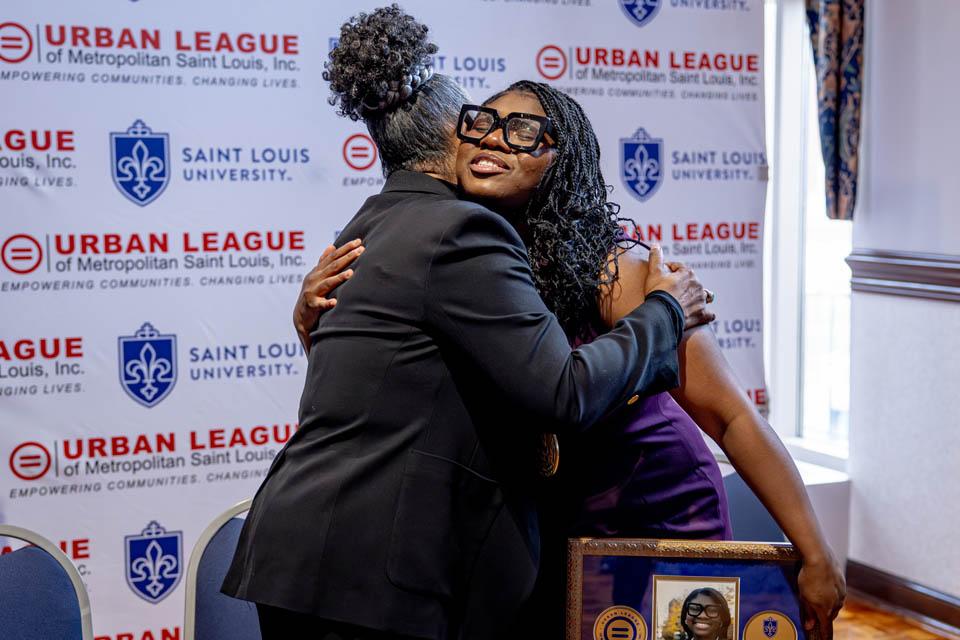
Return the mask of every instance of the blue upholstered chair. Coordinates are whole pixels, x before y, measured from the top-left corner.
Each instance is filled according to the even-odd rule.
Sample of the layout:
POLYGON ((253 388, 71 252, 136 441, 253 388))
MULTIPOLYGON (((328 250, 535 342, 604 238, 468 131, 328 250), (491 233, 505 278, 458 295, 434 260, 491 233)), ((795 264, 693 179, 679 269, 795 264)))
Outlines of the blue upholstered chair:
POLYGON ((93 640, 89 599, 85 588, 76 569, 67 557, 49 540, 29 530, 9 525, 0 525, 0 538, 13 538, 29 543, 29 545, 0 556, 0 637, 21 640, 93 640))
POLYGON ((727 494, 734 540, 764 542, 786 542, 786 537, 771 515, 737 472, 724 477, 725 490, 727 494))
POLYGON ((204 530, 191 553, 186 576, 185 640, 261 640, 258 618, 255 605, 220 594, 220 587, 236 548, 243 522, 239 515, 249 510, 252 500, 245 500, 232 507, 218 517, 204 530))

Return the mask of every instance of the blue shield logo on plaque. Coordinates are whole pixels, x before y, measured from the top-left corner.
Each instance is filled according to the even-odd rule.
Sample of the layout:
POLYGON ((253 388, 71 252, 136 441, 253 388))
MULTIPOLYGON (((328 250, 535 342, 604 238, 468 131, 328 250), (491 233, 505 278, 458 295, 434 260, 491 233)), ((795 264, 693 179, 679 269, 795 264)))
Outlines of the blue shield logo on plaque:
POLYGON ((661 0, 619 0, 620 7, 631 21, 638 26, 642 27, 649 23, 655 16, 660 8, 661 0))
POLYGON ((181 578, 182 531, 167 532, 157 521, 151 521, 139 535, 125 536, 125 556, 126 580, 131 589, 140 597, 153 604, 160 602, 175 589, 181 578))
POLYGON ((639 128, 631 138, 621 139, 620 143, 621 155, 621 178, 630 193, 642 202, 647 200, 657 191, 663 179, 662 166, 663 140, 659 138, 651 138, 643 128, 639 128))
POLYGON ((770 638, 774 638, 777 634, 778 628, 778 622, 775 618, 771 617, 767 618, 763 621, 763 632, 766 636, 770 638))
POLYGON ((123 133, 115 132, 110 134, 111 142, 111 163, 113 180, 118 189, 129 199, 140 206, 144 206, 154 201, 165 189, 169 181, 169 135, 164 133, 154 133, 143 121, 138 119, 123 133))
POLYGON ((149 323, 145 323, 132 336, 120 336, 118 340, 120 381, 123 388, 130 397, 145 407, 151 408, 160 402, 172 391, 177 378, 176 335, 162 335, 149 323))

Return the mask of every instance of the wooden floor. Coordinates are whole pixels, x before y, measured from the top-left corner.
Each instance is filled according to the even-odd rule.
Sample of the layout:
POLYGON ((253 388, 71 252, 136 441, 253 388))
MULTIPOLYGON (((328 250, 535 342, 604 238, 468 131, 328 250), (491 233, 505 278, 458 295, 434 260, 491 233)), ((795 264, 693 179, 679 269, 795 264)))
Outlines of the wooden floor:
POLYGON ((853 598, 848 599, 835 624, 835 640, 958 640, 957 636, 941 634, 932 629, 924 627, 917 623, 853 598))

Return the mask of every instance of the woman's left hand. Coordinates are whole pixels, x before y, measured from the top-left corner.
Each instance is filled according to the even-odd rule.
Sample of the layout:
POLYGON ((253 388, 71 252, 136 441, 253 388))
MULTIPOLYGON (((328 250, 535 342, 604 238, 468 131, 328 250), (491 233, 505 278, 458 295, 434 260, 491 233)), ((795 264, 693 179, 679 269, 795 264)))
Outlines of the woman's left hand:
POLYGON ((336 299, 325 297, 353 275, 353 270, 348 268, 364 251, 361 240, 355 239, 338 248, 332 245, 325 249, 317 264, 305 277, 293 313, 293 323, 304 349, 309 353, 311 345, 310 332, 322 313, 331 309, 336 305, 336 299))
POLYGON ((846 593, 845 578, 837 562, 830 556, 820 561, 804 562, 798 577, 803 621, 808 637, 817 640, 833 640, 833 622, 843 605, 846 593))

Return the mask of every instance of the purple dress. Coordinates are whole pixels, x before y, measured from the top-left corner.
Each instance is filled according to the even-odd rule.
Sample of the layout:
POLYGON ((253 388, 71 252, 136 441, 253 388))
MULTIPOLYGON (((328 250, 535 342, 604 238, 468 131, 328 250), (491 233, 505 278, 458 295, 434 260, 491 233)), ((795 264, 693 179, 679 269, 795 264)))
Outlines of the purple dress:
MULTIPOLYGON (((541 562, 536 585, 521 620, 536 621, 536 629, 520 628, 531 637, 562 638, 565 594, 566 540, 571 537, 631 537, 701 539, 732 539, 727 499, 719 467, 698 426, 667 392, 641 398, 632 405, 624 406, 584 433, 560 437, 560 463, 558 473, 540 484, 538 501, 541 529, 541 562)), ((614 579, 614 598, 619 598, 622 587, 632 591, 640 578, 632 574, 634 564, 611 562, 608 568, 614 579)))
POLYGON ((732 537, 726 496, 720 470, 697 425, 672 398, 669 393, 659 393, 645 398, 616 412, 586 433, 560 439, 560 469, 557 480, 559 495, 548 498, 549 509, 557 509, 569 536, 593 536, 728 539, 732 537))

